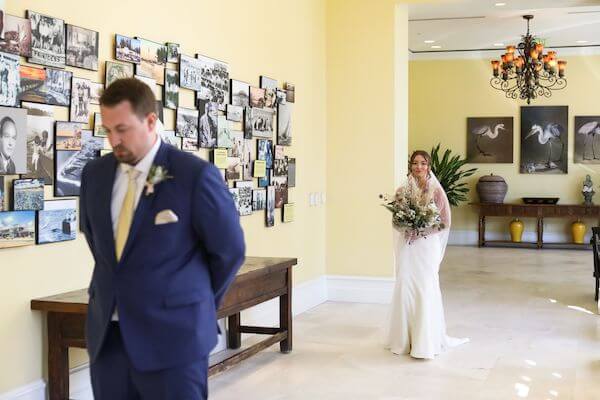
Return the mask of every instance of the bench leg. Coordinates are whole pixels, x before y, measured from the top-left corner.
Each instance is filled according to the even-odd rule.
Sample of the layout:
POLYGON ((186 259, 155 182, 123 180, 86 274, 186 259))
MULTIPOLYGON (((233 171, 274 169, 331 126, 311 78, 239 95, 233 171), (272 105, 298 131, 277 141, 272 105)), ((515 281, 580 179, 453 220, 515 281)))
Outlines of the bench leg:
POLYGON ((600 277, 597 277, 595 283, 596 283, 595 290, 595 301, 597 302, 599 299, 600 280, 600 277))
POLYGON ((48 339, 48 386, 49 400, 65 400, 69 399, 69 371, 68 348, 62 343, 61 336, 61 315, 53 312, 49 312, 47 317, 48 339))
POLYGON ((229 349, 239 349, 241 346, 241 330, 240 332, 241 318, 240 313, 238 313, 228 317, 228 324, 227 339, 228 337, 227 344, 229 349))
POLYGON ((292 272, 291 268, 287 268, 287 293, 280 297, 280 327, 283 331, 287 331, 287 338, 280 343, 280 351, 283 353, 288 353, 292 351, 293 345, 292 334, 293 330, 292 311, 292 272))

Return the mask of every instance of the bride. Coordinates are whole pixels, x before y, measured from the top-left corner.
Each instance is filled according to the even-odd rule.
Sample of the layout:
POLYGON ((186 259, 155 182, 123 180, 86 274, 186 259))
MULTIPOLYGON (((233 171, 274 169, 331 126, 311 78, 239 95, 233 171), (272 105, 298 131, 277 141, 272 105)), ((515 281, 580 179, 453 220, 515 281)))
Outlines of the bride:
POLYGON ((439 280, 439 269, 447 244, 451 219, 449 202, 442 186, 430 170, 431 158, 426 151, 416 151, 411 155, 409 180, 414 179, 425 195, 431 196, 438 209, 445 228, 441 231, 434 229, 419 235, 412 231, 394 229, 396 280, 391 308, 386 347, 396 354, 410 354, 413 358, 431 359, 449 348, 468 342, 468 339, 460 339, 447 336, 439 280))

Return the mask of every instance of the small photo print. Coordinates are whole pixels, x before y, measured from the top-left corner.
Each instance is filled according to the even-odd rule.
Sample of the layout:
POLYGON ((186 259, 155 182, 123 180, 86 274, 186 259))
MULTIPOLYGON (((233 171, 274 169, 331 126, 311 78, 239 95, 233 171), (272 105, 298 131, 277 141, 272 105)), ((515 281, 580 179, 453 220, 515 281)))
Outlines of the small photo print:
POLYGON ((37 244, 41 244, 54 243, 75 240, 77 229, 77 201, 73 199, 66 199, 64 200, 51 200, 45 201, 43 210, 38 211, 37 228, 37 244))
POLYGON ((13 181, 13 210, 18 211, 39 210, 43 209, 44 203, 44 179, 19 179, 13 181))

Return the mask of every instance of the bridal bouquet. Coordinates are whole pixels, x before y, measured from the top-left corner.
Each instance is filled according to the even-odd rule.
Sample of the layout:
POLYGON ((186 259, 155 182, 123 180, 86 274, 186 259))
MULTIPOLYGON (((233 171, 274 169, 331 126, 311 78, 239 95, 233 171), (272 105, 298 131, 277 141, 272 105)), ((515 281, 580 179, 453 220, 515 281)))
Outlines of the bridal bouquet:
POLYGON ((446 228, 441 220, 440 213, 432 197, 432 194, 420 189, 414 179, 409 179, 407 185, 398 190, 393 198, 386 195, 379 196, 384 202, 382 205, 392 213, 392 222, 395 227, 411 232, 416 236, 424 236, 429 232, 446 228))

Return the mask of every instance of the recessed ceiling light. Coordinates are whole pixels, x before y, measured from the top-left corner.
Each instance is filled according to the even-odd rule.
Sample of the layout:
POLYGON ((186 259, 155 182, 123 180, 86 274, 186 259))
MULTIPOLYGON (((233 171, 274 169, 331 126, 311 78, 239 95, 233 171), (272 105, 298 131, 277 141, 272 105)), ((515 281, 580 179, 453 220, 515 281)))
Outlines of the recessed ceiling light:
POLYGON ((424 43, 428 44, 435 43, 435 40, 425 40, 424 43))
POLYGON ((588 40, 577 40, 576 43, 581 44, 588 43, 588 40))
POLYGON ((496 5, 494 6, 499 7, 506 6, 506 3, 504 2, 499 2, 494 4, 496 5))
POLYGON ((434 49, 440 49, 443 47, 439 45, 432 45, 431 48, 434 49))
POLYGON ((494 46, 501 47, 505 46, 504 45, 503 43, 494 43, 494 46))

